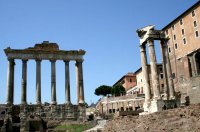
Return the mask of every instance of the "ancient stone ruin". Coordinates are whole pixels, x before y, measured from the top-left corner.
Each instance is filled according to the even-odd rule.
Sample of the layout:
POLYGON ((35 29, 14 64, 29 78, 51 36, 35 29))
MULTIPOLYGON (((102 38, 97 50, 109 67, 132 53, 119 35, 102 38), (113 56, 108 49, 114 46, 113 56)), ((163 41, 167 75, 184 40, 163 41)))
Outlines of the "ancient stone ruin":
POLYGON ((20 49, 12 49, 9 47, 4 50, 8 60, 7 88, 6 113, 6 115, 2 129, 2 131, 13 131, 15 128, 15 131, 42 131, 46 129, 46 125, 48 121, 54 121, 52 120, 63 121, 82 121, 86 119, 85 110, 84 92, 83 77, 83 70, 82 66, 83 60, 83 56, 86 52, 83 50, 69 50, 71 51, 59 50, 58 44, 54 43, 49 43, 48 41, 44 41, 43 43, 37 44, 33 47, 27 48, 22 50, 20 49), (51 103, 42 104, 41 99, 41 64, 42 60, 49 60, 51 63, 51 103), (27 62, 32 59, 36 61, 36 104, 27 104, 27 62), (57 104, 56 89, 56 60, 62 60, 65 65, 65 100, 65 104, 57 104), (21 101, 21 105, 13 105, 14 99, 14 72, 15 62, 16 58, 22 60, 22 68, 21 101), (71 102, 70 93, 70 85, 69 62, 71 61, 75 61, 76 73, 76 80, 77 100, 77 104, 73 105, 71 102))
POLYGON ((148 26, 137 30, 138 35, 140 38, 140 43, 141 61, 143 77, 144 82, 145 94, 144 111, 150 113, 160 111, 163 109, 177 107, 177 100, 175 100, 174 89, 173 81, 172 78, 172 74, 169 59, 167 47, 167 42, 168 40, 162 30, 156 30, 155 31, 154 26, 148 26), (157 72, 157 64, 155 51, 154 44, 154 40, 160 40, 162 54, 163 64, 163 69, 165 78, 165 82, 166 86, 164 90, 164 97, 162 98, 160 93, 159 78, 157 72), (146 44, 148 44, 149 52, 150 64, 152 83, 153 97, 151 97, 150 91, 150 87, 149 74, 147 68, 146 46, 146 44))

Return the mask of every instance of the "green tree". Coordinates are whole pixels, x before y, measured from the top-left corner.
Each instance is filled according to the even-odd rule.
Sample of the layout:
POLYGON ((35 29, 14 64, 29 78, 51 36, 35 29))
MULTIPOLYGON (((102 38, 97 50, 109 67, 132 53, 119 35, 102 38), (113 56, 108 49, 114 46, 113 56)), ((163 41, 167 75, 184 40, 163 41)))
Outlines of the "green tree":
POLYGON ((105 95, 111 94, 111 91, 112 87, 104 85, 101 86, 95 89, 95 95, 99 96, 100 95, 107 96, 105 95))
POLYGON ((121 94, 125 94, 125 88, 123 86, 119 85, 118 85, 114 87, 113 87, 111 91, 111 94, 115 96, 120 96, 121 94))

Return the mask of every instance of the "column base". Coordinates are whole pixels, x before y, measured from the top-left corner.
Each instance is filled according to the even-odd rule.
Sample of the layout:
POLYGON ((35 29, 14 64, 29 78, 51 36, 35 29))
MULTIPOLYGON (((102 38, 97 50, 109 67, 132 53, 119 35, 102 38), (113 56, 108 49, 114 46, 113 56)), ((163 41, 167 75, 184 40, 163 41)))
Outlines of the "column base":
POLYGON ((36 105, 41 105, 42 103, 38 101, 37 100, 36 105))
POLYGON ((143 113, 140 113, 140 115, 144 115, 149 114, 156 112, 162 111, 165 104, 163 100, 151 100, 153 101, 146 102, 145 101, 143 105, 144 111, 143 113))
POLYGON ((52 101, 51 104, 52 105, 56 105, 58 103, 56 101, 52 101))
POLYGON ((172 100, 175 100, 175 96, 172 96, 168 99, 172 100))
POLYGON ((155 96, 154 95, 153 100, 161 100, 161 96, 155 96))
POLYGON ((69 101, 67 101, 66 100, 65 105, 71 105, 73 104, 69 101))
POLYGON ((27 105, 27 102, 21 102, 21 104, 22 106, 27 105))
POLYGON ((7 107, 8 106, 12 106, 14 104, 11 102, 6 102, 7 107))
POLYGON ((168 100, 168 96, 167 93, 164 93, 162 97, 163 100, 168 100))
POLYGON ((149 112, 150 107, 151 103, 150 101, 145 101, 143 105, 144 112, 149 112))
POLYGON ((80 104, 84 104, 86 103, 82 100, 81 100, 77 103, 80 104))

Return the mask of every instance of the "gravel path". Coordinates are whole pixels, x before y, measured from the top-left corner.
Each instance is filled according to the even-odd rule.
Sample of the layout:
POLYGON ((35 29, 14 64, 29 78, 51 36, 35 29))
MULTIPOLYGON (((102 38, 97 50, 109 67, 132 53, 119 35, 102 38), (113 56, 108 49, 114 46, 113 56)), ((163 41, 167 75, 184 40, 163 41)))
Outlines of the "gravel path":
POLYGON ((88 130, 84 131, 85 132, 97 132, 98 130, 98 132, 102 130, 106 124, 107 120, 102 119, 98 119, 97 121, 97 125, 94 127, 88 130))

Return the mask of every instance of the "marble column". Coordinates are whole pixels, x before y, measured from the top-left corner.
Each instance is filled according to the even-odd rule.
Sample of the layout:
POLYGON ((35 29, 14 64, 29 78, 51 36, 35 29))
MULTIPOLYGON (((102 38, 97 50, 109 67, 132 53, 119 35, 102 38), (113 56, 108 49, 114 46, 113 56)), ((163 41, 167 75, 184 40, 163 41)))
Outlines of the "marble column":
POLYGON ((22 80, 21 84, 22 82, 21 89, 21 104, 23 105, 27 104, 27 95, 26 97, 27 89, 27 62, 28 60, 27 59, 23 59, 22 62, 22 80))
POLYGON ((83 104, 84 102, 84 94, 83 79, 83 73, 82 64, 83 60, 80 60, 76 61, 76 80, 77 92, 78 104, 83 104))
POLYGON ((147 101, 147 103, 150 99, 150 90, 149 77, 148 68, 147 61, 146 52, 145 45, 140 45, 141 60, 142 70, 143 78, 145 93, 145 101, 147 101))
POLYGON ((164 86, 164 98, 162 99, 166 100, 170 97, 168 97, 169 91, 168 80, 167 73, 166 62, 165 47, 166 45, 161 42, 160 41, 161 48, 162 60, 162 64, 164 79, 163 78, 164 86))
POLYGON ((166 64, 167 76, 169 91, 169 99, 175 99, 174 90, 174 85, 172 76, 172 72, 170 62, 168 50, 167 44, 167 40, 163 40, 162 39, 161 44, 164 45, 164 53, 166 57, 166 64))
POLYGON ((15 64, 14 59, 8 59, 8 66, 7 81, 7 99, 6 104, 9 105, 13 105, 13 102, 14 98, 13 100, 14 92, 14 66, 15 64))
POLYGON ((41 59, 36 59, 36 104, 39 105, 41 104, 41 59))
POLYGON ((154 40, 152 39, 150 39, 147 41, 149 49, 150 65, 151 70, 152 84, 154 96, 155 101, 156 100, 160 99, 160 90, 159 81, 159 77, 157 71, 157 67, 156 56, 154 46, 154 40))
POLYGON ((64 103, 68 104, 71 104, 70 91, 70 77, 69 64, 69 60, 64 60, 65 64, 65 94, 66 102, 64 103))
POLYGON ((56 103, 57 105, 56 96, 56 65, 55 64, 56 60, 50 60, 51 62, 51 104, 55 105, 56 103))

